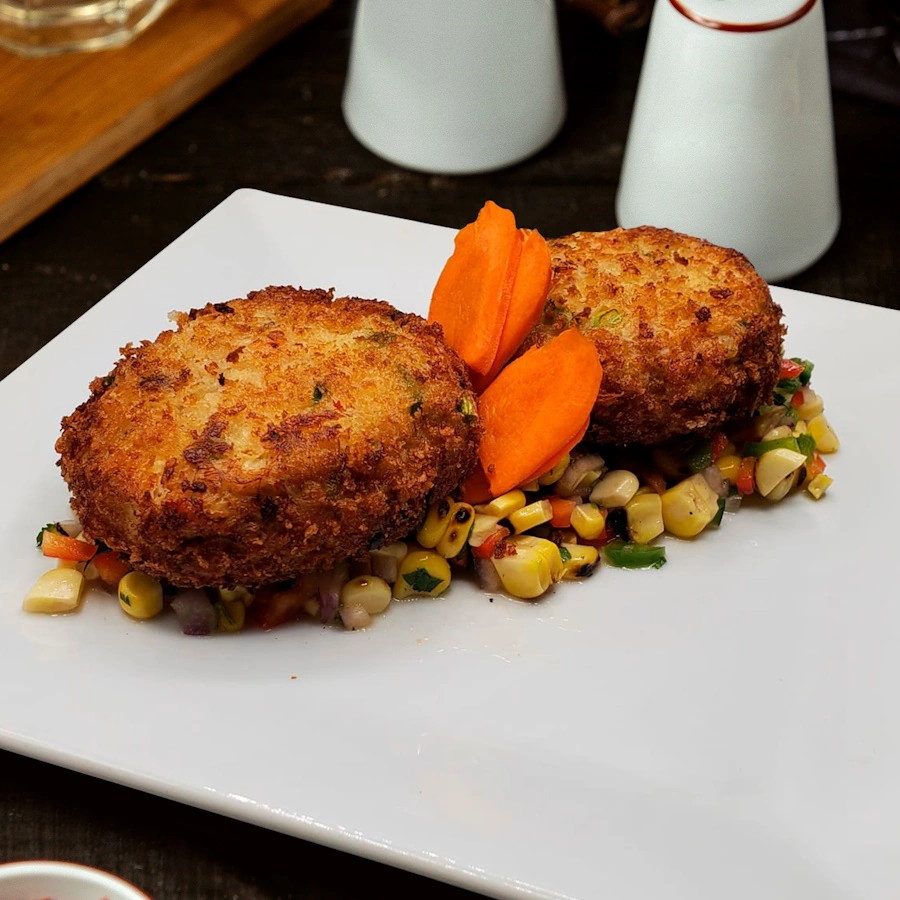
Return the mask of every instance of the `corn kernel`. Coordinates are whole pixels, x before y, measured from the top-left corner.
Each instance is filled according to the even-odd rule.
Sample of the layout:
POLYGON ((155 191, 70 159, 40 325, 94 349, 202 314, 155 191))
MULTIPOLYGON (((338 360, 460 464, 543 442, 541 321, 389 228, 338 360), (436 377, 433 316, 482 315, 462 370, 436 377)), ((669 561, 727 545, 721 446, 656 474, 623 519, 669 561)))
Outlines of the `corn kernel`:
POLYGON ((548 540, 525 535, 517 535, 507 540, 509 554, 491 559, 504 590, 511 595, 520 599, 535 599, 547 591, 552 584, 562 576, 563 568, 562 558, 557 546, 548 540))
POLYGON ((662 510, 662 499, 660 495, 654 492, 636 495, 625 507, 628 531, 630 539, 636 543, 647 544, 663 533, 664 529, 662 510))
POLYGON ((716 464, 723 477, 732 485, 736 483, 741 461, 741 457, 735 454, 728 454, 719 457, 716 464))
POLYGON ((840 444, 837 435, 831 427, 824 415, 821 413, 808 421, 808 430, 816 442, 817 449, 822 453, 829 453, 836 452, 839 448, 840 444))
POLYGON ((453 501, 449 498, 443 498, 432 503, 429 508, 423 522, 417 531, 416 539, 421 546, 429 549, 434 547, 441 538, 449 525, 453 501))
POLYGON ((473 524, 475 514, 472 506, 466 503, 454 502, 451 506, 448 524, 443 534, 433 549, 446 559, 456 557, 464 548, 473 524))
POLYGON ((549 500, 543 499, 527 505, 509 515, 509 521, 515 533, 519 534, 544 523, 549 522, 553 515, 552 507, 549 500))
POLYGON ((571 460, 571 455, 567 452, 559 461, 559 462, 543 475, 537 479, 540 486, 546 486, 554 484, 560 479, 568 467, 571 460))
POLYGON ((392 596, 391 588, 386 581, 376 576, 368 575, 362 575, 350 580, 342 586, 340 593, 340 603, 342 607, 351 607, 357 604, 362 606, 370 616, 382 613, 390 604, 392 596))
POLYGON ((582 540, 592 540, 601 536, 605 530, 607 513, 594 503, 589 502, 578 505, 573 509, 570 522, 571 526, 582 540))
POLYGON ((254 597, 254 593, 250 588, 243 586, 238 586, 231 588, 218 588, 218 594, 220 601, 226 603, 241 602, 246 608, 253 604, 254 597))
POLYGON ((540 485, 538 479, 533 479, 523 483, 518 488, 523 491, 528 493, 532 493, 536 492, 540 489, 540 485))
POLYGON ((762 442, 780 440, 792 437, 792 429, 786 425, 781 425, 770 429, 762 436, 762 442))
POLYGON ((813 389, 808 386, 804 386, 799 389, 801 393, 802 401, 795 410, 800 419, 808 421, 822 413, 824 409, 824 404, 822 399, 813 389))
MULTIPOLYGON (((765 452, 758 458, 755 471, 755 480, 758 493, 765 497, 773 491, 779 483, 799 470, 806 462, 805 455, 796 451, 781 447, 765 452)), ((772 499, 780 499, 788 492, 781 489, 781 496, 772 499)))
POLYGON ((522 490, 516 489, 496 497, 488 503, 476 506, 475 511, 480 514, 494 516, 500 519, 509 517, 512 513, 526 505, 526 496, 522 490))
POLYGON ((408 553, 399 566, 398 577, 393 586, 393 596, 398 599, 405 599, 411 596, 437 596, 444 592, 450 583, 451 575, 449 562, 437 553, 427 550, 414 550, 408 553))
POLYGON ((818 501, 822 497, 833 482, 833 479, 824 473, 820 473, 810 481, 806 488, 809 493, 818 501))
POLYGON ((691 538, 703 531, 715 517, 718 512, 718 495, 711 488, 702 474, 698 473, 685 479, 667 490, 661 497, 663 519, 666 531, 677 537, 691 538))
POLYGON ((214 603, 217 619, 217 627, 220 631, 232 633, 240 632, 244 627, 246 616, 246 606, 242 599, 222 600, 214 603))
POLYGON ((23 602, 23 610, 30 613, 52 614, 69 612, 77 608, 81 599, 85 582, 84 576, 79 570, 70 568, 54 568, 43 574, 36 582, 26 595, 23 602))
POLYGON ((620 469, 609 471, 599 480, 592 490, 590 496, 590 501, 608 509, 623 507, 634 497, 640 485, 639 479, 632 472, 620 469))
POLYGON ((118 595, 121 608, 130 616, 137 619, 149 619, 159 614, 163 608, 163 593, 161 583, 142 572, 133 570, 121 578, 118 585, 118 595))
POLYGON ((586 577, 593 573, 599 558, 599 551, 594 546, 566 543, 561 545, 563 561, 563 567, 562 580, 572 580, 586 577))

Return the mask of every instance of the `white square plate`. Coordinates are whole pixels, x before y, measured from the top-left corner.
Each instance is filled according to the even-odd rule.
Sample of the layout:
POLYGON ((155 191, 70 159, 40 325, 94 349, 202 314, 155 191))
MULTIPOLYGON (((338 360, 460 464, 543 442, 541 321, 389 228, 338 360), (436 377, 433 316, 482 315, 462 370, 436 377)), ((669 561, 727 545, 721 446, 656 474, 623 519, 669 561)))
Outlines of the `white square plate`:
POLYGON ((615 898, 619 900, 888 900, 900 884, 900 703, 900 611, 893 569, 900 480, 897 476, 900 314, 844 301, 773 288, 789 326, 787 352, 816 362, 813 382, 844 445, 829 461, 834 487, 819 504, 797 495, 772 508, 744 510, 692 543, 668 540, 669 564, 657 571, 600 570, 588 583, 561 586, 536 605, 489 598, 457 583, 443 599, 395 606, 368 631, 354 634, 307 624, 207 639, 182 637, 173 616, 142 624, 127 619, 107 595, 90 596, 76 615, 46 618, 21 612, 21 598, 46 565, 32 547, 41 524, 67 515, 67 495, 53 449, 61 418, 86 398, 89 379, 109 371, 122 345, 162 332, 168 311, 231 299, 272 283, 335 288, 338 293, 386 299, 405 310, 425 313, 433 284, 453 245, 451 230, 242 190, 227 200, 0 384, 2 519, 0 523, 0 746, 15 751, 504 898, 615 898))

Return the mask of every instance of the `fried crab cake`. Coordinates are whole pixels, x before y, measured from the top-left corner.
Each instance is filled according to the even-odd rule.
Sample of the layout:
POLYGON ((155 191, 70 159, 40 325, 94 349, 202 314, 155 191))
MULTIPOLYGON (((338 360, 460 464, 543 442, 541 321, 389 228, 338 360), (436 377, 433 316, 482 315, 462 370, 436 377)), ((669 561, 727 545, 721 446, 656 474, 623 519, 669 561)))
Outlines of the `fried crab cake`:
POLYGON ((443 341, 441 329, 380 301, 333 297, 329 291, 271 287, 242 298, 170 316, 179 326, 137 346, 128 345, 110 374, 92 381, 90 398, 65 419, 56 447, 75 511, 88 535, 128 555, 135 568, 180 587, 271 584, 363 556, 371 546, 405 537, 422 520, 430 495, 446 496, 475 466, 480 429, 464 363, 443 341))
POLYGON ((780 308, 772 299, 767 285, 741 253, 665 229, 641 227, 596 233, 578 233, 549 241, 553 267, 550 291, 542 318, 523 346, 538 345, 573 324, 594 341, 605 372, 593 413, 587 439, 603 446, 654 445, 685 436, 707 434, 724 423, 751 415, 760 405, 770 401, 779 373, 784 333, 780 308))

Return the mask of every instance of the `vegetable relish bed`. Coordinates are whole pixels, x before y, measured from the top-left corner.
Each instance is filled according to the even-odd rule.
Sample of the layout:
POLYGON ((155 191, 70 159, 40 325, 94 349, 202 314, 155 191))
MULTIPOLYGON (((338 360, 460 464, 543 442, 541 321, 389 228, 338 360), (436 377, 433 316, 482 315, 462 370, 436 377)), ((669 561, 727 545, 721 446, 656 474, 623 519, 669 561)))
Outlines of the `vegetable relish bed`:
MULTIPOLYGON (((172 609, 186 635, 237 632, 253 624, 266 629, 304 618, 360 630, 397 601, 445 594, 455 573, 469 573, 484 591, 533 602, 559 582, 589 578, 601 564, 632 569, 660 568, 666 563, 665 535, 688 540, 717 527, 744 502, 777 502, 794 493, 820 500, 831 485, 823 455, 838 451, 839 440, 825 417, 823 400, 811 386, 812 362, 773 355, 770 373, 759 375, 765 401, 715 422, 709 415, 702 425, 659 443, 599 444, 589 436, 596 429, 602 389, 617 397, 615 360, 598 356, 599 343, 571 316, 546 339, 529 345, 529 337, 552 305, 551 282, 569 264, 551 257, 551 247, 536 231, 517 228, 512 213, 488 201, 475 221, 458 233, 454 250, 436 282, 428 319, 441 326, 445 344, 461 358, 467 375, 453 413, 461 422, 452 433, 479 434, 476 466, 454 489, 432 489, 422 503, 419 524, 396 539, 385 539, 385 529, 373 530, 350 556, 323 571, 308 569, 274 583, 243 583, 230 572, 197 586, 141 571, 140 554, 105 534, 90 533, 78 519, 45 525, 36 537, 39 551, 54 563, 24 597, 26 612, 55 614, 75 611, 92 586, 116 595, 122 610, 133 619, 150 619, 172 609)), ((593 329, 615 330, 623 320, 624 306, 594 308, 589 318, 593 329)), ((316 383, 310 401, 316 413, 294 418, 306 425, 344 412, 324 409, 329 388, 316 383)), ((413 383, 413 401, 404 408, 415 423, 425 415, 421 390, 413 383)), ((696 320, 703 324, 720 313, 715 305, 697 307, 696 320)), ((365 336, 377 346, 390 344, 398 337, 378 330, 365 336)), ((664 331, 659 324, 640 319, 640 336, 664 331)), ((716 288, 707 293, 724 302, 732 291, 716 288)), ((374 454, 366 465, 380 466, 381 443, 374 454)), ((181 490, 205 493, 195 480, 181 490)), ((206 474, 214 473, 215 460, 203 459, 206 474)), ((101 401, 109 376, 95 392, 101 401)), ((220 422, 213 436, 220 439, 226 426, 220 422)), ((675 249, 676 268, 687 264, 675 249)), ((616 297, 620 289, 611 282, 606 288, 616 297)))

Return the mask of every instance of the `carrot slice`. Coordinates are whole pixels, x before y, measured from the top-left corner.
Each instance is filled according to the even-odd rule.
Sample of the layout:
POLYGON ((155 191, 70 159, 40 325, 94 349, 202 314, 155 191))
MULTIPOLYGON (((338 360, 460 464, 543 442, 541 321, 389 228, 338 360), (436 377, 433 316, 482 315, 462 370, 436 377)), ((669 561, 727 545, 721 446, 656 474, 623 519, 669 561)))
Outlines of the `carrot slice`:
POLYGON ((532 349, 503 368, 479 399, 479 415, 485 430, 478 455, 492 494, 496 496, 544 473, 581 440, 587 428, 602 378, 602 369, 593 342, 571 327, 540 347, 532 349))
POLYGON ((548 295, 551 277, 551 260, 549 248, 543 237, 535 230, 520 229, 523 243, 506 319, 501 335, 495 359, 489 371, 484 375, 473 378, 473 385, 477 393, 483 391, 520 347, 525 338, 540 318, 548 295))
POLYGON ((428 319, 441 323, 446 343, 456 350, 473 371, 482 375, 489 371, 495 360, 511 299, 523 243, 512 212, 488 200, 481 209, 475 222, 468 224, 456 234, 454 249, 439 277, 433 292, 428 319))

